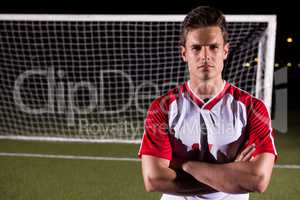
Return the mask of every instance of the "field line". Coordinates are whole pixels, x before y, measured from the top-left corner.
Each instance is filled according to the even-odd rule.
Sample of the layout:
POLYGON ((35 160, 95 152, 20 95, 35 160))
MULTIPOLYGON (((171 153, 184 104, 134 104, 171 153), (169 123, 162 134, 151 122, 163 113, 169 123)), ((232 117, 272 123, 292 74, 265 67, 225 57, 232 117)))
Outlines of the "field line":
POLYGON ((14 153, 0 152, 0 156, 15 157, 25 157, 44 158, 49 158, 62 159, 81 160, 100 160, 119 161, 133 161, 135 162, 140 160, 137 158, 119 157, 111 157, 93 156, 88 156, 70 155, 61 155, 45 154, 41 154, 23 153, 14 153))
MULTIPOLYGON (((5 157, 22 157, 41 158, 48 158, 61 159, 80 160, 97 160, 116 161, 125 161, 138 162, 141 160, 137 158, 121 157, 112 157, 94 156, 90 156, 70 155, 61 155, 47 154, 43 154, 23 153, 14 153, 4 152, 0 152, 0 156, 5 157)), ((300 169, 300 165, 299 165, 279 164, 274 166, 276 167, 275 168, 294 169, 300 169)))

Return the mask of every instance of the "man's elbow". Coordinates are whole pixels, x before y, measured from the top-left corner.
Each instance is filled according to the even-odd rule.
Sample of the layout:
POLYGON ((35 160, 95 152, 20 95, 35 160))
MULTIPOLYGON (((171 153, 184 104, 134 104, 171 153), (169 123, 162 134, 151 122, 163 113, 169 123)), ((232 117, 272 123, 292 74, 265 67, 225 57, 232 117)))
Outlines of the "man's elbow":
POLYGON ((144 187, 147 192, 156 192, 158 188, 157 187, 156 181, 155 178, 151 177, 145 177, 144 180, 144 187))
POLYGON ((258 180, 255 185, 255 192, 262 193, 266 191, 268 187, 269 183, 269 180, 263 176, 260 176, 258 179, 258 180))
POLYGON ((144 181, 146 182, 144 182, 144 187, 147 192, 155 192, 156 191, 154 186, 149 182, 144 181))
POLYGON ((256 176, 253 180, 247 183, 245 184, 247 185, 242 184, 238 184, 238 187, 234 187, 239 189, 235 189, 232 191, 226 191, 229 193, 233 193, 248 192, 252 193, 253 192, 262 193, 266 191, 269 184, 269 180, 268 180, 263 176, 256 176))

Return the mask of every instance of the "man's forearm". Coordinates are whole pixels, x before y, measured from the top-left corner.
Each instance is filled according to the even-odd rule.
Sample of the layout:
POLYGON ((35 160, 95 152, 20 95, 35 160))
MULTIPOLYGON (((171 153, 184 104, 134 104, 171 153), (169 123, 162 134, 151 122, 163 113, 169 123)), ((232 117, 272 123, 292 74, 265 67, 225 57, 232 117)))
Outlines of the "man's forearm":
POLYGON ((154 177, 149 177, 147 181, 150 186, 149 186, 147 190, 150 191, 155 191, 176 195, 196 195, 208 193, 213 192, 215 192, 215 190, 204 184, 200 183, 193 177, 189 174, 181 170, 176 171, 176 172, 172 169, 169 168, 162 171, 161 170, 160 176, 154 177))
MULTIPOLYGON (((208 185, 219 191, 230 193, 234 193, 259 192, 263 192, 266 188, 269 182, 269 173, 271 176, 271 172, 265 173, 261 173, 261 170, 257 170, 257 162, 234 162, 225 164, 212 164, 201 162, 193 161, 189 161, 183 165, 183 170, 195 177, 198 181, 208 185)), ((268 165, 265 169, 268 170, 272 170, 272 165, 271 168, 269 163, 265 164, 261 161, 257 161, 261 162, 261 166, 268 165)))
POLYGON ((175 164, 170 162, 169 160, 149 155, 142 155, 142 170, 145 188, 149 192, 156 191, 164 193, 180 195, 193 195, 211 192, 213 189, 206 185, 199 183, 194 177, 187 173, 183 171, 181 165, 175 164))

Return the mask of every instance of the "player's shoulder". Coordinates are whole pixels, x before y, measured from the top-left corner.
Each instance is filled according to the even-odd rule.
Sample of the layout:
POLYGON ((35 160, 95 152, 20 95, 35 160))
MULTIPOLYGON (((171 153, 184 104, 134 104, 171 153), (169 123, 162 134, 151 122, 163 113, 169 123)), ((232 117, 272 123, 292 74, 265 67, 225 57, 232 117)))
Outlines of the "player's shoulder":
POLYGON ((228 92, 232 95, 234 99, 241 102, 247 106, 248 107, 265 107, 265 106, 264 102, 260 99, 254 96, 250 93, 238 87, 233 85, 233 84, 228 83, 229 85, 228 92))
POLYGON ((169 110, 170 105, 181 95, 184 90, 184 84, 180 84, 166 92, 166 93, 160 96, 159 96, 151 102, 149 109, 149 110, 160 109, 169 110))

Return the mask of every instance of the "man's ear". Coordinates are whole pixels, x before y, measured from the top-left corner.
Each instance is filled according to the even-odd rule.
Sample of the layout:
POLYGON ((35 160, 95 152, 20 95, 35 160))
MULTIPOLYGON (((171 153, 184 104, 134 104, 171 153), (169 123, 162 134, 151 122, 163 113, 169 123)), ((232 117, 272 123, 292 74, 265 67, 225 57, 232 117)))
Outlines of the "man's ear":
POLYGON ((180 47, 181 49, 181 56, 184 62, 187 62, 186 55, 186 48, 185 47, 181 45, 180 47))
POLYGON ((228 56, 229 52, 229 43, 227 42, 224 46, 224 60, 226 60, 228 56))

